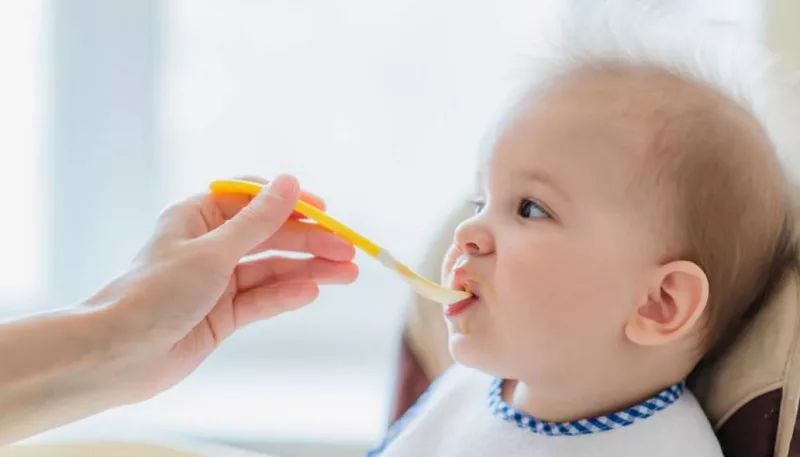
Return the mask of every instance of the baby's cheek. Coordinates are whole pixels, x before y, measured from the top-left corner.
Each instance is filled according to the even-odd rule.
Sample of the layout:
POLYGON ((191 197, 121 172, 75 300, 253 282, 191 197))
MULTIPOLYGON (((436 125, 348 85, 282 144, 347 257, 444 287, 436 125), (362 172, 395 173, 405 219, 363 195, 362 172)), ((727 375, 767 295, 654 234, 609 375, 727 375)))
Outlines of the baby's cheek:
POLYGON ((527 295, 531 297, 546 294, 548 289, 563 287, 565 282, 569 279, 569 269, 560 262, 551 260, 553 258, 546 256, 541 252, 533 252, 521 250, 519 252, 509 253, 498 265, 496 274, 498 281, 505 283, 503 289, 513 292, 517 295, 527 295))
POLYGON ((554 261, 537 260, 534 255, 526 256, 524 254, 504 264, 502 270, 498 269, 496 276, 498 293, 503 295, 499 300, 517 309, 507 311, 521 321, 535 320, 537 325, 561 324, 572 315, 581 312, 579 308, 592 303, 582 292, 583 284, 575 280, 571 267, 565 263, 554 261))

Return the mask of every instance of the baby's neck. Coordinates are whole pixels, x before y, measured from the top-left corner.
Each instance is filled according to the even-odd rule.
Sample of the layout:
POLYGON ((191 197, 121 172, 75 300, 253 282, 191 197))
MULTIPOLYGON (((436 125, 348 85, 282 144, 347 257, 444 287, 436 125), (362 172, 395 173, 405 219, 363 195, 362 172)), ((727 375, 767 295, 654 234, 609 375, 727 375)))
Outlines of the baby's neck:
POLYGON ((572 389, 561 388, 548 391, 521 380, 510 380, 504 383, 502 395, 504 402, 541 420, 552 422, 565 422, 596 417, 619 411, 638 404, 678 381, 666 382, 662 385, 652 382, 636 383, 630 380, 615 383, 605 382, 590 382, 586 385, 572 389))

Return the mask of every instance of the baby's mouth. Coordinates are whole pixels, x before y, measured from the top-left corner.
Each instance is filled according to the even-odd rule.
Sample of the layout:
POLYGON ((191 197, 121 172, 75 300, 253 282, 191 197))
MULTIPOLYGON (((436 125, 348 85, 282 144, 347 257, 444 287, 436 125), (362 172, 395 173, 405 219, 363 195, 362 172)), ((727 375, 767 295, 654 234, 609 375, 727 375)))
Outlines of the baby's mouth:
POLYGON ((477 299, 479 297, 478 296, 473 289, 467 284, 466 284, 462 286, 461 290, 470 294, 472 297, 473 298, 477 299))
MULTIPOLYGON (((475 292, 473 287, 468 284, 463 284, 456 290, 461 290, 470 294, 470 296, 458 302, 449 304, 444 307, 443 312, 447 318, 452 319, 461 314, 478 302, 479 297, 475 292)), ((461 332, 465 333, 466 328, 461 328, 461 332)))
POLYGON ((478 299, 480 294, 479 292, 479 288, 478 284, 474 281, 468 280, 464 280, 456 284, 458 289, 466 292, 470 294, 474 298, 478 299))
POLYGON ((475 292, 468 282, 464 281, 452 280, 447 287, 455 291, 464 292, 469 293, 472 299, 475 295, 475 292))

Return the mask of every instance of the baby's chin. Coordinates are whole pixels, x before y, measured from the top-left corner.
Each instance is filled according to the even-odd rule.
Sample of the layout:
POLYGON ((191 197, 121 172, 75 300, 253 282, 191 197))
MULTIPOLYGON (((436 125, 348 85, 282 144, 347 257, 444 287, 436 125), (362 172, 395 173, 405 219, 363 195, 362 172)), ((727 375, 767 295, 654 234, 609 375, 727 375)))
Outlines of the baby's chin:
POLYGON ((476 324, 466 332, 453 325, 453 322, 447 322, 448 334, 449 352, 454 361, 460 365, 478 370, 493 376, 504 377, 515 371, 509 370, 507 366, 503 365, 505 357, 501 357, 502 351, 499 343, 488 329, 476 324))
POLYGON ((492 358, 486 344, 481 344, 481 339, 479 334, 475 332, 471 332, 469 329, 465 332, 463 327, 458 326, 452 322, 448 322, 448 341, 450 354, 454 361, 462 365, 487 372, 492 358))

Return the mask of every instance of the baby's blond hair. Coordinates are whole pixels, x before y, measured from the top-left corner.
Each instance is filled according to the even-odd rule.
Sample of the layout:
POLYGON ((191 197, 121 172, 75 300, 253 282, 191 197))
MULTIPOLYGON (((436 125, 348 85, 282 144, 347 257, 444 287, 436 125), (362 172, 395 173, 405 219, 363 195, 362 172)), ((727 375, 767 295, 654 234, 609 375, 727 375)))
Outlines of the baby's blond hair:
POLYGON ((544 54, 534 59, 535 90, 581 72, 597 72, 619 77, 650 76, 654 89, 670 95, 659 100, 646 115, 652 117, 655 132, 649 157, 636 184, 642 189, 658 190, 655 218, 665 235, 665 261, 681 259, 696 262, 709 277, 710 290, 702 349, 704 353, 721 348, 762 301, 772 285, 797 258, 795 199, 785 170, 800 162, 800 130, 795 125, 800 118, 796 103, 797 87, 771 52, 730 25, 712 24, 678 15, 644 2, 606 2, 580 19, 565 23, 557 40, 549 43, 544 54))

